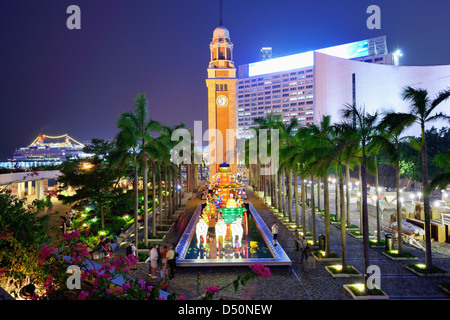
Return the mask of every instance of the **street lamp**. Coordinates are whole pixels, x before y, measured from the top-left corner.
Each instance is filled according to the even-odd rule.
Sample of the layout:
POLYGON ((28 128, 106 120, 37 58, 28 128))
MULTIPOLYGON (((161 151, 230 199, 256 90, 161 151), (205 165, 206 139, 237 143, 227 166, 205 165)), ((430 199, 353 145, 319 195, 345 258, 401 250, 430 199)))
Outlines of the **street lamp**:
POLYGON ((80 164, 80 168, 83 170, 87 170, 91 169, 94 165, 92 163, 88 162, 83 162, 80 164))
POLYGON ((417 196, 420 203, 420 198, 422 195, 423 194, 419 192, 418 194, 417 192, 417 196))

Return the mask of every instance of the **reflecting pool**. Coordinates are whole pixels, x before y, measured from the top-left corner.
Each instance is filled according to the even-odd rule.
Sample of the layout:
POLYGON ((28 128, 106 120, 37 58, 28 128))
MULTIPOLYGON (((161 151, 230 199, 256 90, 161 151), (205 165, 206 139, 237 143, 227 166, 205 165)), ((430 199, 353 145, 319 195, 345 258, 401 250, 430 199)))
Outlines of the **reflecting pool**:
POLYGON ((273 247, 271 233, 251 203, 245 203, 241 211, 234 207, 227 210, 221 210, 215 215, 205 215, 206 204, 204 203, 198 206, 184 232, 177 247, 178 256, 177 261, 177 266, 219 265, 248 265, 255 262, 262 263, 266 265, 291 265, 290 260, 280 245, 273 247))

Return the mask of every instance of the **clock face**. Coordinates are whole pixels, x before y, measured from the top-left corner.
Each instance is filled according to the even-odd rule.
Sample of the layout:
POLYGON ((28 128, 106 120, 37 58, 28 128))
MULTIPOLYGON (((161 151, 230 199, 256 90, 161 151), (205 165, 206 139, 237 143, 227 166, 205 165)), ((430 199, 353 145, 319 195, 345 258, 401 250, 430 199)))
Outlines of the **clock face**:
POLYGON ((220 96, 218 96, 216 100, 217 105, 223 107, 227 105, 228 103, 228 98, 226 96, 222 95, 220 96))

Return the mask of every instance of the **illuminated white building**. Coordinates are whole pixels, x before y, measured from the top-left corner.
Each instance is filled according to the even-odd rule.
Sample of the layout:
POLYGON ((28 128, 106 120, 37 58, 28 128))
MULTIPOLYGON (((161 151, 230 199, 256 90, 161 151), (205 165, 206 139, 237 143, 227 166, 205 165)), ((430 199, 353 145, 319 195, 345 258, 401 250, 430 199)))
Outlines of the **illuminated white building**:
MULTIPOLYGON (((316 90, 314 100, 314 118, 317 122, 325 115, 330 115, 333 122, 339 122, 340 118, 339 110, 346 104, 352 104, 354 94, 356 106, 365 108, 368 113, 380 112, 389 110, 408 113, 410 109, 411 101, 402 99, 403 89, 408 86, 418 89, 426 89, 430 99, 435 99, 439 92, 450 89, 450 65, 413 66, 381 65, 344 59, 317 52, 314 55, 315 67, 315 84, 316 90)), ((439 104, 435 111, 447 113, 450 108, 450 99, 439 104)), ((420 130, 418 125, 410 128, 404 134, 419 136, 420 130)), ((437 127, 448 126, 448 122, 438 121, 429 124, 428 130, 432 125, 437 127)))
MULTIPOLYGON (((335 76, 341 81, 351 81, 351 79, 342 79, 339 74, 332 74, 327 72, 316 59, 316 53, 328 56, 332 56, 344 60, 355 60, 366 65, 375 64, 398 65, 398 53, 388 53, 386 42, 386 36, 351 43, 267 60, 238 66, 238 70, 237 107, 238 134, 239 138, 249 137, 248 129, 254 125, 254 119, 264 117, 270 113, 281 114, 283 122, 288 123, 295 117, 300 126, 306 126, 316 121, 321 121, 317 117, 317 103, 316 98, 321 89, 317 80, 316 69, 320 68, 322 77, 335 76)), ((348 93, 352 94, 351 88, 348 93)), ((338 109, 340 106, 333 105, 338 109)), ((325 81, 321 80, 321 84, 325 81)))

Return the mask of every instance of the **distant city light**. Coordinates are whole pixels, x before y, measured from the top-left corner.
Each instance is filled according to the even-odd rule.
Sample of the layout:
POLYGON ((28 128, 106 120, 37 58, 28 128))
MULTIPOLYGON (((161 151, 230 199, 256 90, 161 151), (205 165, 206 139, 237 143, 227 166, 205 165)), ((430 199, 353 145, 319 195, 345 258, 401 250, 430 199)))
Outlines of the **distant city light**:
MULTIPOLYGON (((284 71, 303 68, 314 65, 314 50, 306 52, 268 60, 252 63, 249 64, 249 77, 258 75, 284 71)), ((369 40, 363 40, 356 42, 315 50, 315 51, 337 57, 347 59, 352 59, 370 55, 368 46, 369 40)))

